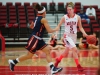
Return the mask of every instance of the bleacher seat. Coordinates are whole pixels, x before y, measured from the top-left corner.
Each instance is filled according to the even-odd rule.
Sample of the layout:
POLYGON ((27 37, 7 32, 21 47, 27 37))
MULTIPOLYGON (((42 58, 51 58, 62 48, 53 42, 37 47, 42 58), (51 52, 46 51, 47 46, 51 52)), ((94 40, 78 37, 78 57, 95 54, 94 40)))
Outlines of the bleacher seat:
POLYGON ((17 16, 16 17, 17 13, 16 15, 16 10, 15 6, 11 6, 10 8, 9 6, 9 22, 8 27, 14 27, 14 28, 18 27, 17 16))
POLYGON ((27 27, 26 21, 26 17, 25 10, 24 6, 18 6, 18 12, 19 24, 20 26, 18 27, 27 27))
POLYGON ((91 28, 84 28, 85 31, 91 33, 91 28))
POLYGON ((15 2, 15 6, 21 6, 21 2, 15 2))
POLYGON ((90 20, 90 23, 93 24, 97 24, 97 20, 90 20))
POLYGON ((18 6, 18 17, 19 21, 18 19, 19 27, 19 32, 20 36, 18 37, 27 37, 28 32, 27 27, 26 15, 25 11, 25 7, 23 6, 18 6))
POLYGON ((46 9, 47 12, 47 3, 46 2, 42 2, 41 5, 42 7, 43 5, 46 9))
POLYGON ((75 2, 75 6, 80 6, 81 8, 81 2, 75 2))
POLYGON ((97 20, 100 26, 100 16, 97 16, 97 20))
POLYGON ((24 2, 24 6, 30 6, 30 2, 24 2))
POLYGON ((92 27, 95 28, 99 28, 100 27, 98 23, 94 24, 92 24, 92 27))
POLYGON ((75 2, 76 13, 79 13, 81 8, 81 2, 75 2))
POLYGON ((90 25, 88 24, 83 24, 81 25, 85 28, 90 28, 90 25))
POLYGON ((1 26, 6 27, 6 25, 8 22, 8 18, 7 11, 7 7, 5 6, 0 6, 0 28, 1 26))
POLYGON ((96 16, 100 16, 100 12, 98 12, 97 11, 96 16))
POLYGON ((96 9, 96 13, 99 12, 100 12, 100 9, 96 9))
POLYGON ((85 20, 81 20, 82 24, 87 24, 87 21, 85 20))
MULTIPOLYGON (((91 28, 89 27, 83 27, 85 31, 85 32, 90 33, 91 33, 91 28)), ((79 33, 80 31, 79 27, 78 26, 77 29, 79 33)), ((80 36, 79 34, 78 38, 80 36)))
POLYGON ((49 4, 49 8, 50 10, 48 11, 54 11, 55 9, 55 2, 50 2, 49 4))
POLYGON ((11 2, 6 2, 6 6, 12 6, 14 4, 11 2))
POLYGON ((95 20, 95 16, 88 16, 90 20, 95 20))
POLYGON ((2 6, 2 2, 0 2, 0 6, 2 6))
POLYGON ((93 32, 100 32, 100 27, 96 28, 93 28, 93 32))
POLYGON ((65 9, 64 8, 64 2, 58 2, 58 11, 63 11, 63 13, 65 9))
POLYGON ((7 25, 8 27, 7 23, 8 25, 8 17, 7 12, 8 14, 7 7, 5 6, 0 6, 0 31, 1 31, 3 36, 8 36, 8 30, 7 25))
POLYGON ((17 18, 16 7, 14 6, 9 6, 9 21, 8 25, 9 29, 9 37, 16 37, 14 36, 18 34, 18 25, 17 18))
POLYGON ((27 9, 27 20, 29 24, 33 21, 34 17, 34 8, 33 10, 32 6, 28 6, 27 9))

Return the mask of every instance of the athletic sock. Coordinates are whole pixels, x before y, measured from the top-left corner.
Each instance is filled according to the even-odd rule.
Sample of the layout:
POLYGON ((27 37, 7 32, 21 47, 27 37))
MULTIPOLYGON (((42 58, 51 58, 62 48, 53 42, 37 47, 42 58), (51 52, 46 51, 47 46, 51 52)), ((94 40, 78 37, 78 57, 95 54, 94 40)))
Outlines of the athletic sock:
POLYGON ((50 68, 54 67, 53 62, 50 62, 49 64, 50 68))
POLYGON ((12 61, 16 64, 19 62, 20 62, 18 58, 16 58, 16 59, 12 61))
POLYGON ((61 61, 63 57, 61 54, 59 58, 58 56, 58 60, 61 61))
POLYGON ((77 66, 78 64, 79 66, 79 62, 78 59, 74 59, 77 66))

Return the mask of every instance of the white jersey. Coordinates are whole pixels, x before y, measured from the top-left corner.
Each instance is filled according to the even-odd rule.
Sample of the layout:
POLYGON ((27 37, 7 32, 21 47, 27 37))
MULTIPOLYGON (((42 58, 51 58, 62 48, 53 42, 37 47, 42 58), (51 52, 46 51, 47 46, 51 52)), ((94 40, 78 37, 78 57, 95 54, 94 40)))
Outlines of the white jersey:
POLYGON ((74 34, 77 33, 77 26, 78 18, 76 14, 75 14, 73 18, 69 18, 67 14, 65 16, 64 14, 65 22, 65 33, 70 33, 74 34))
POLYGON ((64 14, 65 22, 65 31, 64 36, 65 34, 64 42, 66 43, 66 47, 72 48, 77 46, 75 44, 77 39, 77 35, 76 32, 77 34, 77 30, 78 16, 76 14, 72 17, 74 18, 68 18, 70 17, 66 14, 65 16, 64 14))

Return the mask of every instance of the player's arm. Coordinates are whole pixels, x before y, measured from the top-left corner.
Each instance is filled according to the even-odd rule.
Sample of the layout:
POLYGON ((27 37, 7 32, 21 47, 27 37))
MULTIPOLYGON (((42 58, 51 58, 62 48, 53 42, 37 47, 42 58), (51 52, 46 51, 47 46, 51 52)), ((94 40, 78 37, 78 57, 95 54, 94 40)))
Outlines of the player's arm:
POLYGON ((48 33, 51 33, 57 31, 57 28, 53 29, 50 28, 52 27, 50 27, 46 18, 42 18, 41 23, 44 24, 45 27, 48 33))
POLYGON ((34 22, 32 21, 30 25, 30 28, 33 29, 34 27, 34 22))
POLYGON ((82 26, 81 20, 80 16, 76 15, 78 16, 78 25, 80 30, 83 34, 83 36, 87 37, 87 35, 85 31, 82 26))
POLYGON ((57 26, 58 29, 60 29, 60 27, 65 21, 65 17, 63 16, 57 26))

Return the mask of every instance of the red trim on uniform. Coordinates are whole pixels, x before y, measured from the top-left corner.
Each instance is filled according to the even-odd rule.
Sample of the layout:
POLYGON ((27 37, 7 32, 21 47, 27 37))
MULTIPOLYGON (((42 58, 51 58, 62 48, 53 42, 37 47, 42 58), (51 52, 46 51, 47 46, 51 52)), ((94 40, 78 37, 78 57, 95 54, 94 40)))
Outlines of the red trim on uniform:
POLYGON ((29 47, 31 43, 34 38, 34 36, 32 36, 30 40, 28 42, 28 46, 25 47, 28 48, 29 47))
POLYGON ((40 33, 41 32, 43 28, 43 24, 40 29, 40 33))
POLYGON ((37 16, 42 16, 44 15, 37 14, 37 16))
POLYGON ((34 53, 32 54, 36 53, 29 50, 29 52, 34 53))
MULTIPOLYGON (((67 14, 68 18, 72 18, 68 15, 70 14, 67 14)), ((71 17, 73 18, 75 15, 75 14, 71 17)))
POLYGON ((38 36, 39 35, 37 31, 36 36, 38 36))
POLYGON ((41 50, 45 47, 47 46, 47 44, 45 45, 41 48, 38 50, 41 50))
POLYGON ((35 47, 36 49, 37 42, 38 44, 38 38, 35 43, 32 47, 30 51, 32 51, 35 47))

